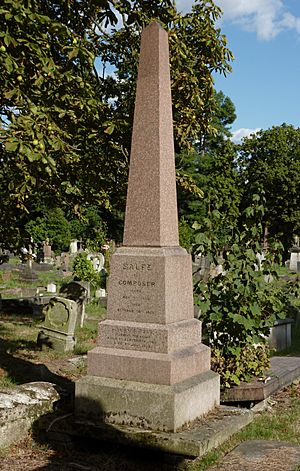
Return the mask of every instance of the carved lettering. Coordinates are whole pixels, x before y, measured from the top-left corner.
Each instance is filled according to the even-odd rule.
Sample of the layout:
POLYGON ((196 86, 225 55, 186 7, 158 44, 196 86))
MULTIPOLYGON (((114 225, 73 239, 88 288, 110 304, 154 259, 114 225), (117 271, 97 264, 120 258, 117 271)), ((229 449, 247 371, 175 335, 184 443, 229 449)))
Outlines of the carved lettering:
POLYGON ((133 287, 137 286, 148 287, 153 287, 155 286, 155 282, 153 281, 147 281, 129 280, 119 280, 118 283, 120 285, 133 286, 133 287))
POLYGON ((164 337, 157 331, 153 332, 141 329, 137 330, 133 329, 124 328, 119 330, 115 330, 106 336, 109 345, 116 348, 127 349, 160 351, 161 345, 164 341, 164 337))
POLYGON ((152 270, 152 268, 151 264, 145 263, 123 263, 123 270, 144 271, 148 271, 152 270))

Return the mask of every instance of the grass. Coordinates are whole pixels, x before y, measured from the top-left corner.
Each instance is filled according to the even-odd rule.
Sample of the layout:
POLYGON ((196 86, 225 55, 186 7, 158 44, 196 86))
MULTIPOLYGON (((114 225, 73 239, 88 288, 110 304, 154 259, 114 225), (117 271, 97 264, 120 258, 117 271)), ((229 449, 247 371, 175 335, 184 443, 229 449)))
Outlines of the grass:
MULTIPOLYGON (((72 277, 64 277, 62 278, 57 269, 53 268, 54 269, 46 272, 40 272, 36 273, 38 280, 29 283, 21 279, 22 271, 0 272, 0 280, 1 286, 0 291, 4 292, 8 289, 19 288, 27 288, 46 287, 50 283, 55 283, 58 291, 62 284, 72 281, 72 277), (7 274, 11 275, 9 279, 4 279, 7 274)), ((12 297, 6 294, 2 297, 12 297)), ((16 265, 16 268, 19 268, 19 265, 16 265)))
POLYGON ((241 442, 249 440, 273 440, 300 444, 300 385, 292 384, 272 397, 274 404, 264 411, 256 415, 253 421, 241 431, 232 437, 219 447, 206 454, 204 457, 197 459, 188 467, 188 471, 205 471, 222 460, 224 456, 241 442))
POLYGON ((36 340, 43 321, 43 316, 37 317, 30 312, 10 313, 1 313, 0 322, 0 389, 12 388, 19 384, 31 381, 41 380, 40 375, 44 376, 43 380, 63 383, 65 378, 67 383, 73 380, 83 372, 82 366, 76 371, 69 374, 68 366, 66 366, 68 358, 76 356, 84 355, 95 346, 95 341, 97 336, 99 320, 105 316, 105 309, 100 306, 94 305, 88 305, 86 309, 87 317, 83 327, 76 327, 75 336, 77 343, 74 352, 61 353, 48 348, 42 351, 37 348, 36 340), (44 364, 44 368, 40 366, 44 364))

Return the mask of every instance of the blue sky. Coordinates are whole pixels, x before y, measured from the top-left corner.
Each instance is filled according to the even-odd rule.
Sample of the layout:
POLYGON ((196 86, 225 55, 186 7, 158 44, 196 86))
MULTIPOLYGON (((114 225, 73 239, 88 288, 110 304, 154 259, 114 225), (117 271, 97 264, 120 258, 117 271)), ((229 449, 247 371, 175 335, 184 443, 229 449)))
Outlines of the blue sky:
MULTIPOLYGON (((236 141, 240 138, 258 129, 266 129, 284 122, 300 128, 300 0, 214 0, 223 9, 223 16, 220 25, 222 32, 227 36, 229 49, 233 52, 235 59, 232 64, 233 72, 226 77, 215 76, 216 88, 229 96, 235 105, 238 119, 233 123, 232 132, 236 141)), ((194 0, 176 0, 177 8, 184 11, 189 10, 194 0)))

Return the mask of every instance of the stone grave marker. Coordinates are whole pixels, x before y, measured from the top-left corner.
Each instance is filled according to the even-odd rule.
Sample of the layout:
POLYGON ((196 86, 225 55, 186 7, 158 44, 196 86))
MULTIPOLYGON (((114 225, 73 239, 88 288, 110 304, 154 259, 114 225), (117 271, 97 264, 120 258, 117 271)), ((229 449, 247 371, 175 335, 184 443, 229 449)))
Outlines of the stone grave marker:
POLYGON ((83 282, 73 281, 62 286, 60 290, 60 295, 62 295, 69 299, 74 300, 77 304, 77 323, 82 327, 84 323, 85 315, 85 308, 87 300, 90 298, 90 284, 87 282, 83 282))
POLYGON ((105 259, 103 254, 99 252, 100 253, 90 253, 87 255, 87 259, 91 261, 93 265, 94 270, 98 271, 96 272, 101 272, 101 270, 103 270, 105 263, 105 259))
POLYGON ((29 283, 38 281, 38 277, 34 270, 26 266, 26 268, 25 266, 20 274, 20 278, 21 280, 29 283))
POLYGON ((88 353, 88 375, 76 383, 75 412, 79 419, 85 418, 100 423, 120 424, 153 430, 176 431, 210 411, 218 404, 220 395, 219 376, 210 370, 210 349, 201 342, 201 322, 194 318, 193 303, 192 266, 190 255, 179 246, 171 96, 169 68, 168 35, 157 22, 152 22, 142 33, 133 130, 123 247, 117 249, 111 259, 108 293, 107 318, 99 324, 98 346, 88 353))
POLYGON ((69 253, 65 252, 62 252, 61 255, 61 269, 67 271, 69 270, 70 261, 70 257, 69 253))
POLYGON ((45 240, 43 244, 43 262, 51 264, 52 262, 52 250, 51 245, 50 245, 48 240, 45 240))
POLYGON ((289 251, 290 251, 290 258, 289 269, 294 272, 296 272, 300 271, 300 266, 298 270, 298 264, 300 261, 300 247, 296 245, 293 245, 289 251))
POLYGON ((78 250, 78 243, 77 239, 72 239, 70 243, 70 254, 77 254, 78 250))
POLYGON ((38 337, 37 342, 41 349, 42 347, 47 346, 61 352, 73 351, 75 344, 75 330, 77 315, 77 306, 76 302, 71 300, 60 297, 55 297, 50 299, 50 301, 43 310, 45 315, 45 319, 38 337))

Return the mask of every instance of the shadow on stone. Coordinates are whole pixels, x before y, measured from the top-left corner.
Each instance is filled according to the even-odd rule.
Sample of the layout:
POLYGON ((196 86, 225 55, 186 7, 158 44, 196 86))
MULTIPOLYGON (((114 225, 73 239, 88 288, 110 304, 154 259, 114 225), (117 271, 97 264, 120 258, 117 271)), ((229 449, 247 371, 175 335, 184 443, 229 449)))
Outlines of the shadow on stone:
MULTIPOLYGON (((117 470, 140 471, 148 471, 156 469, 167 471, 183 470, 187 461, 184 457, 172 454, 165 453, 158 444, 148 448, 137 448, 136 436, 129 437, 128 433, 123 432, 122 428, 100 422, 96 425, 91 421, 80 421, 65 404, 58 402, 58 409, 51 414, 46 414, 35 422, 33 428, 33 437, 38 443, 50 446, 56 452, 49 459, 49 463, 37 469, 42 470, 54 470, 58 469, 69 470, 79 469, 109 471, 117 470)), ((88 410, 94 409, 96 417, 104 416, 98 402, 83 398, 89 403, 85 405, 88 410)))

